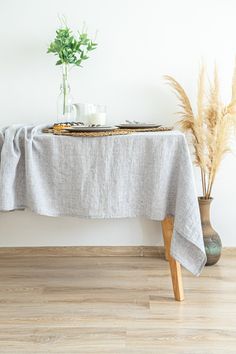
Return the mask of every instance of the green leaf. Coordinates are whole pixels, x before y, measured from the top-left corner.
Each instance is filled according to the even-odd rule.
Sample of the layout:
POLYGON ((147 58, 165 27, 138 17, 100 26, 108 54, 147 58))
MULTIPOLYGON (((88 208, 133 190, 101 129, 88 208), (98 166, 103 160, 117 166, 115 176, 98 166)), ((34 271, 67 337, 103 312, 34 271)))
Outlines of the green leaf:
POLYGON ((79 39, 76 39, 73 35, 71 30, 67 27, 56 30, 56 36, 53 42, 51 42, 47 50, 47 53, 52 53, 60 58, 56 63, 56 65, 60 65, 64 63, 70 64, 74 64, 81 67, 81 62, 90 58, 85 54, 89 51, 96 49, 97 43, 95 43, 89 38, 87 33, 83 32, 84 33, 79 34, 79 39))

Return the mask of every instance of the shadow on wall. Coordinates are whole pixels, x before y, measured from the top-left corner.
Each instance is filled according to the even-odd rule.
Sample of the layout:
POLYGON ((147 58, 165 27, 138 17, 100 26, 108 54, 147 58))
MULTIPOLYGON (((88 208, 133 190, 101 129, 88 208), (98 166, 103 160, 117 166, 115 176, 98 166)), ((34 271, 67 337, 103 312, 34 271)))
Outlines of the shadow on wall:
POLYGON ((4 247, 51 246, 104 246, 157 245, 162 244, 161 228, 159 222, 141 218, 133 219, 109 219, 105 220, 89 219, 82 219, 74 217, 64 217, 56 218, 37 215, 29 211, 15 211, 7 213, 0 213, 1 230, 0 235, 0 247, 4 247))

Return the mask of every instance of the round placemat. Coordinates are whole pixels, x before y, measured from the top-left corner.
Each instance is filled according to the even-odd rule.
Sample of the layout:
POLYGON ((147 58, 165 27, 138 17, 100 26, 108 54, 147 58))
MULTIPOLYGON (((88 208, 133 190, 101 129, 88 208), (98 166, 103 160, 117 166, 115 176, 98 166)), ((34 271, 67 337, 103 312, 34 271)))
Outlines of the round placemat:
POLYGON ((104 136, 121 135, 126 135, 139 132, 160 132, 169 131, 173 129, 170 127, 159 127, 157 128, 147 128, 127 129, 116 129, 108 131, 103 131, 85 132, 62 130, 55 130, 51 128, 45 129, 42 131, 46 133, 51 133, 55 135, 73 136, 76 137, 100 137, 104 136))

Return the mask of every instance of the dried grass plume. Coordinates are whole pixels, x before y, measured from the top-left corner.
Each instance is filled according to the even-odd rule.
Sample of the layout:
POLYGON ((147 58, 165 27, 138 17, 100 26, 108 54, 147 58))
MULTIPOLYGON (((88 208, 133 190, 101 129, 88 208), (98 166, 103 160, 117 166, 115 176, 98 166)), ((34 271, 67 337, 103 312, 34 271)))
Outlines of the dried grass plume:
POLYGON ((173 77, 169 76, 164 77, 167 82, 171 87, 179 100, 180 111, 177 112, 180 117, 179 124, 182 130, 190 136, 194 153, 194 162, 201 169, 201 174, 203 197, 207 199, 211 198, 212 187, 221 162, 225 154, 230 151, 231 140, 236 130, 236 65, 235 65, 232 83, 232 89, 231 100, 228 105, 224 105, 220 98, 220 91, 217 67, 215 65, 214 76, 207 91, 205 80, 205 66, 202 64, 199 72, 197 98, 197 111, 194 115, 190 101, 184 89, 173 77))

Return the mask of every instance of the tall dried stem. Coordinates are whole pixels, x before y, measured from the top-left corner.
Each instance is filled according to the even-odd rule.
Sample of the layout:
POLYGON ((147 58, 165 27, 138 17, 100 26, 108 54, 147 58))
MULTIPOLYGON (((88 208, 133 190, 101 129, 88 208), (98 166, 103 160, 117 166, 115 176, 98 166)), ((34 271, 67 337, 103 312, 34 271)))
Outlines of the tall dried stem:
POLYGON ((203 195, 206 199, 211 198, 212 189, 219 166, 225 154, 230 151, 230 141, 232 136, 233 130, 236 131, 236 65, 235 65, 232 83, 232 92, 230 104, 223 106, 220 97, 219 83, 217 67, 215 65, 213 82, 210 85, 209 94, 205 87, 205 66, 201 65, 198 81, 197 102, 197 112, 195 116, 190 101, 183 87, 171 76, 164 76, 168 83, 173 89, 179 100, 179 105, 182 111, 178 112, 181 118, 179 122, 180 126, 184 132, 190 134, 194 150, 194 161, 201 171, 201 176, 203 195))

